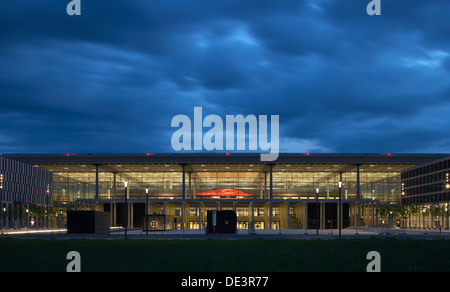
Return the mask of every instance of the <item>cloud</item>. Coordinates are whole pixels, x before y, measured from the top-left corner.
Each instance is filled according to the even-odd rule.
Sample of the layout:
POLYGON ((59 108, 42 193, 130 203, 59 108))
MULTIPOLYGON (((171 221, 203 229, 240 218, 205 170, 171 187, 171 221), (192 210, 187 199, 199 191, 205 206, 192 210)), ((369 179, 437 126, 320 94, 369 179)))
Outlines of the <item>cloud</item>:
POLYGON ((222 0, 213 1, 199 0, 136 1, 132 3, 117 1, 82 1, 82 16, 69 17, 65 12, 66 1, 41 1, 22 0, 2 4, 0 15, 0 102, 0 137, 6 137, 0 144, 0 152, 171 152, 170 139, 173 132, 169 122, 177 114, 192 114, 194 106, 202 106, 206 114, 229 115, 280 115, 280 148, 300 152, 441 152, 450 147, 450 141, 443 135, 450 123, 444 114, 450 106, 449 19, 445 12, 450 9, 448 1, 417 1, 413 0, 383 1, 382 17, 369 17, 365 11, 366 1, 222 0))

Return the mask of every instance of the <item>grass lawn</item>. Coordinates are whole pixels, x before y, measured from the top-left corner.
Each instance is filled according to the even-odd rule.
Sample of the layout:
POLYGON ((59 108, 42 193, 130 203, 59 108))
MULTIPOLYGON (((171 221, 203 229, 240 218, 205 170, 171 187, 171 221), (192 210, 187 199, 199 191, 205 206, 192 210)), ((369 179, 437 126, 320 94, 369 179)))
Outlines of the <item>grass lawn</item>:
POLYGON ((381 256, 381 272, 393 271, 397 272, 420 271, 450 271, 450 240, 373 239, 322 240, 255 239, 241 240, 220 240, 216 239, 198 240, 66 240, 55 239, 25 240, 8 238, 0 240, 0 272, 9 271, 46 271, 65 272, 68 262, 65 257, 69 251, 78 251, 81 256, 81 272, 97 271, 106 272, 132 271, 147 272, 151 271, 168 272, 287 272, 310 271, 342 271, 365 272, 369 262, 366 258, 368 251, 378 251, 381 256))

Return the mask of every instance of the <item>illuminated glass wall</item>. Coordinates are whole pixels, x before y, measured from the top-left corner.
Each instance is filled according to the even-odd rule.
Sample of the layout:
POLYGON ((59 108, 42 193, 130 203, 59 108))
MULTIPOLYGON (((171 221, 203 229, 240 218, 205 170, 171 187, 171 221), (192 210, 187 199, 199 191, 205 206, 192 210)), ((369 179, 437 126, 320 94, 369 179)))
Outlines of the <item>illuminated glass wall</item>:
MULTIPOLYGON (((182 173, 176 172, 139 172, 121 173, 99 172, 98 177, 98 199, 119 199, 124 198, 124 181, 128 180, 128 194, 129 198, 145 198, 147 188, 150 197, 160 199, 181 198, 182 192, 182 182, 181 177, 182 173)), ((54 194, 55 202, 68 203, 75 201, 77 199, 94 199, 96 196, 96 182, 97 180, 95 172, 70 172, 62 173, 54 173, 54 194)))
MULTIPOLYGON (((339 194, 338 183, 341 178, 343 182, 342 194, 343 198, 352 199, 357 198, 358 172, 357 167, 353 165, 307 164, 277 164, 271 167, 265 164, 240 163, 236 164, 204 164, 198 163, 183 166, 178 164, 169 164, 147 165, 143 164, 129 165, 101 165, 98 169, 98 178, 96 167, 91 165, 51 166, 44 167, 53 171, 54 176, 54 198, 56 203, 71 203, 78 199, 94 199, 98 193, 98 199, 120 199, 124 197, 124 181, 128 180, 128 194, 130 199, 144 199, 147 188, 151 199, 183 199, 183 167, 185 199, 270 199, 270 185, 272 172, 272 181, 273 199, 315 199, 317 186, 320 190, 319 195, 321 199, 337 199, 339 194), (98 191, 96 185, 98 179, 98 191)), ((359 171, 360 199, 369 199, 374 198, 383 202, 399 202, 401 195, 400 166, 378 165, 362 165, 359 171)))

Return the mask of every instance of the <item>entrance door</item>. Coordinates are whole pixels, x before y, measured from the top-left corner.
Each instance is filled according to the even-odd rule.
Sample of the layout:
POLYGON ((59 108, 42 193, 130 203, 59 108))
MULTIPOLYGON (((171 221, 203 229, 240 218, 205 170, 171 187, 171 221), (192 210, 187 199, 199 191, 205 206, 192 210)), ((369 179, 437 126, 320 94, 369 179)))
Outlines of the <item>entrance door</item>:
POLYGON ((320 215, 320 202, 318 207, 317 203, 308 203, 307 205, 308 211, 307 209, 308 219, 308 229, 315 229, 319 228, 320 230, 320 224, 321 220, 320 215))
POLYGON ((338 203, 326 203, 325 206, 325 229, 337 229, 338 217, 338 203))

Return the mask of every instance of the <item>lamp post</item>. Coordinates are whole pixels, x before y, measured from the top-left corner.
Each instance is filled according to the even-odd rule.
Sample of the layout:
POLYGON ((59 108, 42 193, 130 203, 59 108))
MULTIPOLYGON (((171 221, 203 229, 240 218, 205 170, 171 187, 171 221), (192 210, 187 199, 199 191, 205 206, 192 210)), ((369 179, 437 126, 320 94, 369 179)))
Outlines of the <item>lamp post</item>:
POLYGON ((339 239, 341 239, 342 221, 342 181, 339 181, 339 224, 339 239))
POLYGON ((447 205, 446 216, 447 214, 447 227, 450 231, 449 222, 449 211, 448 213, 450 199, 449 196, 450 186, 449 177, 449 173, 446 173, 446 183, 445 187, 446 189, 447 205))
POLYGON ((149 191, 147 187, 146 192, 146 197, 145 214, 146 221, 145 223, 146 231, 146 235, 148 235, 148 220, 149 222, 148 213, 148 191, 149 191))
POLYGON ((29 210, 27 207, 26 212, 26 219, 27 233, 28 231, 29 217, 28 216, 29 210))
POLYGON ((124 202, 125 207, 124 214, 124 225, 125 229, 124 238, 127 239, 127 235, 128 217, 128 212, 127 195, 127 191, 128 183, 126 179, 124 183, 125 187, 125 198, 124 202))
POLYGON ((49 228, 49 200, 50 188, 49 184, 47 184, 46 195, 46 220, 47 220, 46 224, 46 228, 49 228))
POLYGON ((319 231, 320 218, 319 209, 319 187, 317 187, 316 190, 316 235, 318 235, 319 231))

